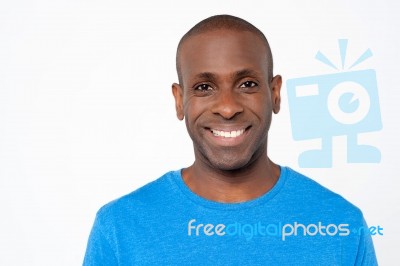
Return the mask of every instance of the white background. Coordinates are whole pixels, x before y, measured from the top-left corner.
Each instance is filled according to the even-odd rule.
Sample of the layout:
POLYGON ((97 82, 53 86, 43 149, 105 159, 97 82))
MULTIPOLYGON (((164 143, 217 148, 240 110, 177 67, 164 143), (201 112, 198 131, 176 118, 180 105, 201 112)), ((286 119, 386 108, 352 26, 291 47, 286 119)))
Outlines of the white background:
POLYGON ((216 1, 205 0, 193 2, 143 1, 14 1, 0 0, 0 265, 81 265, 89 232, 96 212, 102 205, 155 179, 167 171, 187 166, 193 161, 192 147, 183 122, 176 120, 173 100, 170 87, 177 79, 175 71, 175 50, 180 37, 197 22, 211 15, 226 13, 242 17, 260 28, 270 41, 275 61, 275 72, 285 79, 336 72, 313 58, 319 49, 338 65, 340 61, 337 39, 348 38, 348 60, 353 61, 369 47, 374 55, 355 69, 376 69, 384 130, 359 136, 362 142, 377 146, 382 151, 382 162, 378 164, 346 164, 345 137, 334 138, 334 167, 327 169, 299 169, 297 162, 298 154, 318 142, 296 142, 292 139, 285 84, 282 90, 282 111, 274 117, 270 136, 269 151, 271 159, 282 165, 287 165, 308 175, 346 198, 362 209, 369 225, 379 225, 384 228, 384 235, 373 237, 380 265, 395 265, 397 260, 400 217, 400 190, 398 150, 400 101, 399 76, 399 56, 400 38, 398 33, 400 6, 398 1, 216 1))

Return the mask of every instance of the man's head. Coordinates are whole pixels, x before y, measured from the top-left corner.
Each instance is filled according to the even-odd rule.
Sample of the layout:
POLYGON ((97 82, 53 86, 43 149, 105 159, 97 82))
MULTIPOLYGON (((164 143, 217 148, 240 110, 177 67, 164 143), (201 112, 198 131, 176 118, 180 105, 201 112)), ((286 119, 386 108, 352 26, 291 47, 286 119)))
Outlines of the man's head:
POLYGON ((224 170, 237 170, 247 166, 262 158, 266 159, 268 132, 270 125, 272 112, 279 112, 281 76, 272 77, 272 58, 268 43, 263 34, 251 24, 239 18, 224 15, 209 18, 199 23, 188 32, 180 41, 177 52, 177 69, 179 77, 179 84, 173 84, 173 93, 175 98, 177 115, 180 120, 185 119, 188 132, 193 141, 196 161, 215 169, 224 170))

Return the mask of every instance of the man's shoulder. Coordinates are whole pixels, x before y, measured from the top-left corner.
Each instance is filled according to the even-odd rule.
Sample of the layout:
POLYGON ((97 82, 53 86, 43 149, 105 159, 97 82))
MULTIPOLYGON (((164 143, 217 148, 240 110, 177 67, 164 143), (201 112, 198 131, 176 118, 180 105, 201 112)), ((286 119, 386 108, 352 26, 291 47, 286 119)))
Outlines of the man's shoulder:
POLYGON ((362 213, 360 209, 349 201, 346 198, 339 194, 322 185, 316 181, 311 178, 296 171, 290 168, 287 168, 287 176, 286 187, 291 195, 293 197, 304 205, 312 207, 319 207, 331 212, 336 211, 343 213, 351 213, 357 216, 362 217, 362 213))
POLYGON ((145 209, 152 205, 162 204, 168 196, 168 194, 173 192, 172 182, 174 177, 179 174, 179 171, 171 171, 166 173, 160 177, 133 191, 123 196, 109 202, 100 208, 98 212, 98 216, 107 216, 111 214, 114 215, 120 212, 140 211, 141 209, 145 209))

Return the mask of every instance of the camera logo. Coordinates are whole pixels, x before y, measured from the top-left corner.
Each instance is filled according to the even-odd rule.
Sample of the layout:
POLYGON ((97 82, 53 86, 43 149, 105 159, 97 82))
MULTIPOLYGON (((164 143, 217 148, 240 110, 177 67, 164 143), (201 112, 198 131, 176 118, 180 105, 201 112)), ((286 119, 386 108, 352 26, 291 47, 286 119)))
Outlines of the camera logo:
MULTIPOLYGON (((382 126, 375 69, 352 71, 351 69, 372 56, 371 50, 367 49, 345 72, 291 79, 287 80, 288 99, 293 139, 300 140, 321 139, 321 150, 309 150, 300 154, 298 160, 300 168, 325 168, 332 167, 332 137, 337 136, 347 136, 347 163, 379 163, 381 159, 381 152, 374 146, 358 144, 358 133, 372 132, 381 130, 382 126)), ((344 71, 348 39, 338 39, 342 67, 344 71)), ((339 69, 319 50, 314 58, 338 71, 339 69)))

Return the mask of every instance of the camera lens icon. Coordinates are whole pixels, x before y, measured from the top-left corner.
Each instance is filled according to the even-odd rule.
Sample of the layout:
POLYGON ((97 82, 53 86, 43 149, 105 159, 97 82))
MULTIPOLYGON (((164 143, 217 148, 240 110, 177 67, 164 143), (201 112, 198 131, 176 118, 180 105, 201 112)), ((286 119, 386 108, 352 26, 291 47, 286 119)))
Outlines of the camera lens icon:
POLYGON ((327 103, 327 107, 329 112, 333 119, 342 124, 346 124, 348 125, 355 124, 363 120, 367 115, 370 109, 370 98, 368 93, 365 88, 358 83, 350 81, 346 81, 338 84, 331 90, 328 96, 327 103))

